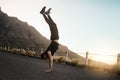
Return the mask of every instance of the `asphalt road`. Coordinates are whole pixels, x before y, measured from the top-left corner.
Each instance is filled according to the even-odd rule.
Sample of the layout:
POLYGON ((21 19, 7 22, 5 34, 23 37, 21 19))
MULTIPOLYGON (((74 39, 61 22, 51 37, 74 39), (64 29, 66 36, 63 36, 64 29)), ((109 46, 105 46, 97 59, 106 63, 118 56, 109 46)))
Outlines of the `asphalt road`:
POLYGON ((120 77, 118 76, 107 74, 105 74, 101 73, 86 69, 82 68, 78 68, 63 64, 54 63, 53 70, 52 72, 48 73, 44 72, 44 69, 46 69, 48 61, 34 58, 25 56, 18 55, 2 52, 0 52, 0 80, 120 80, 120 77))

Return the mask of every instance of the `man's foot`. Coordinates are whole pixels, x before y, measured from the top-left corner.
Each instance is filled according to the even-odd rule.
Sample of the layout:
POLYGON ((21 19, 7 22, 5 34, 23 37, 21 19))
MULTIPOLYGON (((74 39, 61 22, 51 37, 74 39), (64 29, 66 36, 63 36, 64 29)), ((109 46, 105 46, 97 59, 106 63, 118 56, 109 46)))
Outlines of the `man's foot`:
POLYGON ((45 72, 52 72, 52 70, 48 69, 46 70, 43 71, 45 72))
POLYGON ((44 13, 48 15, 49 15, 52 8, 50 8, 44 13))
POLYGON ((46 13, 45 12, 45 10, 46 6, 44 6, 40 12, 42 14, 46 13))

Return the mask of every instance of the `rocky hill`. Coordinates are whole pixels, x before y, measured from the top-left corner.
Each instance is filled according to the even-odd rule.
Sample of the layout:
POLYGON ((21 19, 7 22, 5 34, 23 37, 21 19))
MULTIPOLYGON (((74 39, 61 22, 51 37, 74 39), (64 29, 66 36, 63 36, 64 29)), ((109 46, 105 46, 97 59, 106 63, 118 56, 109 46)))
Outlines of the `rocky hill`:
POLYGON ((51 42, 44 37, 33 27, 29 25, 25 22, 23 22, 19 20, 15 17, 10 17, 6 14, 1 11, 0 12, 0 46, 6 46, 19 48, 23 48, 28 49, 26 48, 38 50, 38 52, 40 48, 44 48, 43 49, 48 45, 46 44, 43 43, 47 43, 51 42))
MULTIPOLYGON (((12 48, 16 48, 31 49, 37 51, 41 51, 39 50, 43 49, 45 50, 48 46, 50 44, 50 40, 47 39, 38 32, 34 27, 29 25, 29 24, 26 23, 28 22, 24 22, 20 20, 15 17, 8 16, 8 15, 0 10, 0 46, 5 47, 5 46, 7 47, 8 46, 12 48)), ((60 44, 58 51, 56 52, 60 55, 65 55, 66 51, 68 50, 72 57, 77 57, 79 56, 66 48, 68 47, 61 45, 60 44)))

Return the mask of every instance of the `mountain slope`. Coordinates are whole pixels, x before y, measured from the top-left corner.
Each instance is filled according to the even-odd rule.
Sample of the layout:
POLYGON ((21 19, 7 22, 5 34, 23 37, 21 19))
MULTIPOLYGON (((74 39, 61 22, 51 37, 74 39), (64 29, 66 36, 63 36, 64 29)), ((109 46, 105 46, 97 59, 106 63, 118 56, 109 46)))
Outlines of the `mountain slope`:
MULTIPOLYGON (((27 48, 40 52, 41 48, 45 50, 48 46, 50 44, 50 40, 47 39, 43 36, 32 26, 31 26, 25 22, 21 21, 15 17, 8 16, 8 15, 0 10, 0 46, 5 47, 5 46, 7 47, 8 46, 12 48, 20 48, 29 49, 27 48)), ((60 45, 58 50, 57 52, 58 54, 56 55, 64 56, 66 53, 68 49, 68 52, 69 50, 70 55, 68 56, 73 55, 75 55, 73 56, 78 58, 79 57, 78 54, 74 53, 67 48, 66 46, 60 45)))
POLYGON ((49 40, 48 40, 44 37, 37 31, 36 30, 36 29, 29 25, 25 22, 23 22, 14 17, 10 17, 6 14, 1 11, 0 12, 0 46, 6 46, 13 47, 22 48, 26 48, 26 49, 28 48, 38 50, 41 48, 45 48, 47 45, 42 43, 46 42, 44 43, 49 43, 49 40))

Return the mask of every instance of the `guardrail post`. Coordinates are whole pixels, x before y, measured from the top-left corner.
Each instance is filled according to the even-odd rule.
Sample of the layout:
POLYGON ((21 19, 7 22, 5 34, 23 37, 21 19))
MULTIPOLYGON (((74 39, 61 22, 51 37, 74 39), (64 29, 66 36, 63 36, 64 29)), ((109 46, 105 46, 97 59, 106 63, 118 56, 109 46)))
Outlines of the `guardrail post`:
POLYGON ((118 53, 117 60, 117 70, 120 71, 120 53, 118 53))
POLYGON ((118 53, 117 59, 117 63, 120 63, 120 54, 118 53))
POLYGON ((88 65, 88 57, 89 53, 87 51, 86 53, 85 64, 86 65, 88 65))
POLYGON ((68 57, 68 48, 65 55, 65 61, 67 61, 68 57))

